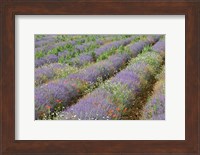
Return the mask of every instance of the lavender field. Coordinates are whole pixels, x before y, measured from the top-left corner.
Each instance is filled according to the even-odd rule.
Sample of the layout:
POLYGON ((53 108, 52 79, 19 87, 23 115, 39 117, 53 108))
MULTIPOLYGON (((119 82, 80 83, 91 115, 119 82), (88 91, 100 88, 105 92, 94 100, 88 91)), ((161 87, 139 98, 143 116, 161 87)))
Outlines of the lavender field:
POLYGON ((35 112, 35 119, 38 120, 165 120, 165 35, 35 35, 35 112))

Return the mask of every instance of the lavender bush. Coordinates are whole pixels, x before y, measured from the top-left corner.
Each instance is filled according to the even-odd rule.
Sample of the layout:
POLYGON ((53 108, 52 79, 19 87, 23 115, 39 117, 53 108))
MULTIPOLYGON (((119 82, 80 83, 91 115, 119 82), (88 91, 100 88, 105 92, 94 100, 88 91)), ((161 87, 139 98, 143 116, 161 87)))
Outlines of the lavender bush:
POLYGON ((120 119, 121 115, 127 111, 125 110, 133 104, 132 102, 137 93, 146 85, 151 76, 153 76, 159 68, 162 62, 161 56, 158 53, 152 52, 139 55, 136 60, 131 61, 128 67, 124 70, 120 72, 114 77, 106 82, 101 86, 94 91, 78 101, 75 105, 73 105, 60 114, 59 118, 62 119, 99 119, 120 119))
POLYGON ((78 71, 78 69, 74 67, 72 67, 66 64, 52 63, 53 64, 46 65, 36 69, 35 72, 35 86, 38 86, 49 81, 53 79, 64 78, 68 75, 72 73, 74 73, 78 71))
MULTIPOLYGON (((84 84, 82 86, 81 84, 78 86, 85 88, 86 92, 96 86, 98 82, 106 79, 112 76, 117 72, 119 71, 121 67, 125 66, 126 62, 132 58, 126 53, 122 53, 124 54, 116 54, 112 56, 108 59, 97 63, 90 66, 85 69, 83 69, 76 73, 72 74, 69 75, 66 80, 68 81, 75 80, 76 82, 80 82, 84 84)), ((44 89, 46 89, 44 90, 45 92, 46 96, 43 95, 38 97, 35 101, 35 103, 36 107, 40 107, 36 109, 36 118, 39 118, 41 113, 45 115, 44 107, 49 104, 49 103, 48 99, 47 102, 43 102, 44 98, 49 98, 48 92, 53 93, 57 94, 59 92, 53 92, 58 90, 55 89, 54 91, 54 87, 49 87, 48 85, 52 83, 50 83, 46 85, 43 85, 37 89, 36 88, 35 94, 36 92, 35 96, 37 96, 36 94, 44 89), (52 89, 53 90, 50 90, 48 89, 52 89), (46 90, 48 90, 50 91, 45 91, 46 90)), ((85 89, 76 88, 78 87, 73 87, 73 89, 70 87, 71 90, 66 90, 66 92, 71 91, 79 91, 79 93, 77 93, 77 98, 83 94, 85 92, 79 90, 83 90, 85 89)), ((63 105, 67 105, 70 103, 66 102, 69 100, 64 100, 65 102, 62 102, 63 105)), ((73 94, 72 96, 67 96, 72 100, 75 98, 73 94)), ((55 85, 60 85, 59 79, 55 85)), ((55 100, 54 95, 53 95, 52 99, 55 100)), ((50 106, 53 108, 54 110, 54 106, 50 106)))
MULTIPOLYGON (((147 107, 146 112, 143 116, 144 119, 157 119, 164 118, 164 101, 163 96, 149 95, 146 89, 153 86, 151 81, 156 78, 158 81, 162 79, 160 74, 161 67, 164 63, 165 53, 165 45, 164 36, 158 35, 72 35, 57 35, 53 36, 43 35, 38 35, 35 40, 36 44, 35 53, 35 119, 53 119, 76 120, 119 120, 129 115, 132 108, 136 107, 140 104, 138 96, 142 96, 147 93, 145 98, 149 96, 148 103, 144 103, 147 107), (157 104, 156 96, 160 100, 157 104), (53 37, 54 41, 51 43, 53 37)), ((159 86, 155 85, 154 93, 161 91, 159 86)), ((140 101, 145 102, 145 100, 140 101)))
POLYGON ((165 70, 163 67, 163 70, 158 78, 159 79, 157 83, 155 84, 153 93, 149 100, 145 106, 143 111, 143 115, 142 119, 149 120, 165 120, 165 75, 165 70))

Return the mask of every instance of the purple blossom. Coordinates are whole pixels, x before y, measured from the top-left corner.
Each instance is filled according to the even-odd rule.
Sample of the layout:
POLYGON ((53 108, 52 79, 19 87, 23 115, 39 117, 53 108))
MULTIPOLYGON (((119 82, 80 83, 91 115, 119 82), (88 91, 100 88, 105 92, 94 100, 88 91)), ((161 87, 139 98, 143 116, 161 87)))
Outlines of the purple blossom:
POLYGON ((107 60, 101 61, 77 73, 69 75, 68 78, 83 80, 90 83, 96 83, 98 79, 98 77, 102 77, 100 78, 105 79, 111 76, 123 66, 127 62, 129 57, 128 56, 127 54, 115 54, 110 57, 107 60))
POLYGON ((131 55, 132 53, 134 57, 135 56, 141 52, 146 45, 147 47, 147 45, 155 43, 159 38, 159 37, 148 36, 145 41, 140 41, 133 44, 129 47, 129 49, 131 53, 131 55))
POLYGON ((81 52, 85 50, 86 48, 90 46, 90 44, 83 44, 81 45, 75 45, 75 48, 76 52, 81 52))
POLYGON ((36 48, 39 47, 49 44, 51 44, 55 42, 55 39, 53 38, 49 38, 44 40, 44 38, 41 40, 35 41, 35 46, 36 48))
POLYGON ((164 58, 165 52, 165 41, 163 40, 161 40, 157 42, 152 48, 154 51, 159 52, 164 58))
POLYGON ((117 53, 117 54, 110 56, 108 60, 111 62, 115 70, 118 70, 122 67, 126 65, 127 61, 131 59, 131 56, 130 55, 126 53, 122 53, 121 55, 121 53, 117 53))
MULTIPOLYGON (((40 91, 44 90, 45 93, 49 92, 46 90, 51 89, 52 89, 50 94, 55 93, 57 93, 53 91, 57 91, 60 93, 64 94, 66 97, 72 99, 70 100, 77 99, 82 93, 82 92, 94 85, 99 80, 97 79, 102 78, 102 80, 104 80, 114 75, 119 69, 116 70, 117 66, 118 67, 120 68, 123 64, 124 66, 124 62, 127 61, 127 54, 118 54, 114 55, 108 59, 97 63, 90 66, 85 69, 80 70, 78 73, 71 74, 64 80, 69 81, 76 81, 75 83, 79 82, 84 84, 80 84, 79 87, 73 87, 73 89, 70 88, 72 87, 67 87, 68 83, 66 84, 65 85, 65 91, 58 91, 57 88, 59 86, 54 86, 57 85, 61 86, 61 84, 64 79, 60 80, 53 84, 49 83, 46 85, 42 85, 41 88, 40 86, 36 92, 40 92, 40 91), (77 92, 75 93, 69 97, 68 94, 69 96, 68 92, 77 92), (52 88, 56 87, 56 89, 55 90, 52 88), (50 84, 52 86, 47 86, 50 84), (80 90, 79 91, 79 92, 76 91, 80 90)), ((45 96, 44 95, 40 96, 38 95, 39 97, 37 101, 36 99, 37 109, 41 106, 41 110, 44 109, 44 105, 46 105, 49 101, 49 98, 56 98, 51 96, 53 95, 47 96, 49 95, 45 96), (42 102, 46 99, 43 98, 48 98, 48 100, 45 101, 47 102, 42 102)), ((65 100, 63 105, 67 105, 66 100, 65 100)))
POLYGON ((148 43, 144 41, 140 41, 135 43, 129 47, 131 54, 133 54, 133 56, 138 56, 136 55, 140 53, 139 52, 143 51, 142 50, 148 43))
POLYGON ((104 41, 102 40, 97 40, 96 43, 98 45, 103 45, 104 43, 104 41))
POLYGON ((69 54, 70 56, 70 52, 68 50, 64 50, 66 51, 60 52, 58 54, 58 58, 64 57, 64 58, 68 56, 69 54))
POLYGON ((114 115, 115 119, 120 117, 120 113, 116 110, 117 108, 117 106, 110 101, 110 96, 112 95, 108 92, 102 89, 97 89, 89 95, 88 95, 79 101, 77 104, 73 105, 60 114, 60 115, 65 117, 61 119, 67 119, 74 120, 72 119, 91 120, 101 120, 112 119, 114 115), (109 113, 109 111, 112 111, 112 114, 109 113))
POLYGON ((46 106, 47 105, 51 107, 52 107, 52 111, 56 105, 61 104, 64 106, 71 104, 71 103, 73 100, 81 95, 81 91, 83 83, 79 82, 81 81, 71 80, 62 79, 60 80, 51 82, 46 85, 42 85, 42 86, 35 89, 35 103, 36 119, 38 119, 41 114, 47 112, 45 108, 46 106))
POLYGON ((38 58, 40 59, 36 59, 35 62, 35 68, 39 67, 47 63, 47 59, 45 58, 38 58))
POLYGON ((35 60, 35 66, 36 68, 45 65, 43 64, 48 64, 58 62, 58 56, 54 55, 55 54, 51 54, 46 56, 35 60))
POLYGON ((115 41, 108 44, 104 45, 99 48, 95 50, 95 53, 97 57, 101 55, 103 53, 110 50, 115 49, 121 46, 124 46, 130 43, 135 37, 130 37, 132 38, 124 39, 126 40, 115 41))
POLYGON ((82 54, 76 57, 71 59, 70 62, 73 66, 79 67, 83 66, 88 63, 95 61, 94 60, 91 54, 87 53, 82 53, 82 54))
POLYGON ((52 79, 54 77, 54 73, 52 69, 48 67, 42 67, 44 68, 40 68, 36 69, 35 74, 35 84, 38 85, 42 83, 43 83, 49 79, 52 79))
MULTIPOLYGON (((74 105, 68 108, 63 112, 60 115, 61 119, 81 119, 85 120, 89 119, 120 119, 121 115, 124 111, 125 107, 129 107, 134 98, 138 92, 138 90, 145 86, 147 82, 144 82, 145 76, 149 77, 149 73, 152 77, 153 76, 157 69, 154 65, 159 66, 159 64, 149 63, 147 62, 150 61, 157 61, 160 59, 159 54, 155 53, 149 54, 150 53, 146 53, 144 54, 139 56, 138 61, 131 61, 129 67, 128 67, 124 70, 120 72, 114 77, 110 80, 110 85, 108 85, 109 89, 105 87, 107 85, 105 84, 94 91, 81 99, 74 105), (123 98, 120 100, 120 104, 114 102, 116 97, 116 96, 113 92, 113 91, 112 87, 116 84, 120 84, 118 87, 118 92, 122 92, 127 96, 123 98), (142 70, 142 78, 141 75, 141 71, 139 70, 142 70), (143 59, 143 57, 147 58, 148 59, 143 59), (158 57, 154 56, 158 54, 158 57), (147 68, 148 69, 143 69, 143 68, 147 68), (157 58, 158 60, 154 59, 157 58)), ((161 65, 161 61, 159 61, 160 63, 161 65)))
POLYGON ((147 42, 151 43, 149 44, 154 44, 155 43, 160 39, 161 35, 148 35, 146 41, 147 39, 147 42))
POLYGON ((54 77, 58 71, 63 69, 68 66, 65 64, 51 63, 53 64, 51 64, 47 66, 43 66, 39 68, 38 67, 35 71, 35 85, 37 86, 43 83, 44 83, 49 80, 54 78, 54 77))
POLYGON ((120 82, 120 83, 125 85, 130 89, 138 90, 139 89, 140 79, 137 74, 132 71, 128 70, 124 70, 120 72, 112 79, 112 81, 110 82, 117 83, 115 82, 120 82))
POLYGON ((154 92, 152 96, 146 105, 145 104, 143 115, 143 119, 161 120, 163 120, 165 119, 165 100, 164 83, 164 79, 162 79, 156 83, 157 87, 156 91, 154 88, 154 92))
POLYGON ((53 54, 49 54, 48 56, 47 54, 46 60, 47 58, 47 63, 54 63, 58 61, 58 56, 57 56, 53 54))

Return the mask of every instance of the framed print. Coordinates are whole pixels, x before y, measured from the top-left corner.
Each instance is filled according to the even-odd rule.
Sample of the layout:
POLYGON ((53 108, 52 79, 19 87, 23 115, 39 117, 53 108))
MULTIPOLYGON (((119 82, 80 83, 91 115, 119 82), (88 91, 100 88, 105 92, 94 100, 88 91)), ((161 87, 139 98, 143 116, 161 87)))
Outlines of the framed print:
POLYGON ((1 154, 170 154, 199 154, 199 76, 200 1, 194 1, 147 1, 73 1, 34 1, 30 0, 22 1, 13 0, 1 2, 0 18, 1 28, 1 55, 0 59, 1 69, 1 154))

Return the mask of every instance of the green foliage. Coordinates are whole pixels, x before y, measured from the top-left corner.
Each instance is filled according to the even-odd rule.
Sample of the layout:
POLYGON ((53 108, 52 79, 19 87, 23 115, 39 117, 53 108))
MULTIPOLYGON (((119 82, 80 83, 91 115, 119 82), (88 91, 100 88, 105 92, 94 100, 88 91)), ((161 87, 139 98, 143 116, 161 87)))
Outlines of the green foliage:
POLYGON ((126 106, 129 105, 129 97, 131 93, 131 90, 126 88, 128 87, 127 86, 122 84, 118 82, 117 84, 117 82, 113 83, 113 82, 111 83, 110 81, 106 81, 105 83, 100 86, 102 88, 106 90, 112 94, 112 99, 115 104, 122 109, 126 106))
POLYGON ((35 54, 35 58, 38 59, 43 57, 44 55, 43 51, 37 51, 35 54))
MULTIPOLYGON (((153 69, 158 71, 159 73, 160 69, 160 67, 159 69, 161 62, 162 64, 162 57, 158 54, 160 53, 152 52, 154 51, 150 52, 146 53, 146 52, 139 54, 136 58, 131 60, 131 63, 142 62, 144 62, 148 64, 153 67, 153 69)), ((158 72, 154 73, 157 74, 157 73, 158 72)))
POLYGON ((152 50, 152 45, 148 45, 144 47, 141 53, 145 53, 153 51, 152 50))
POLYGON ((43 38, 44 37, 46 36, 41 34, 36 34, 35 37, 35 39, 39 40, 43 38))

